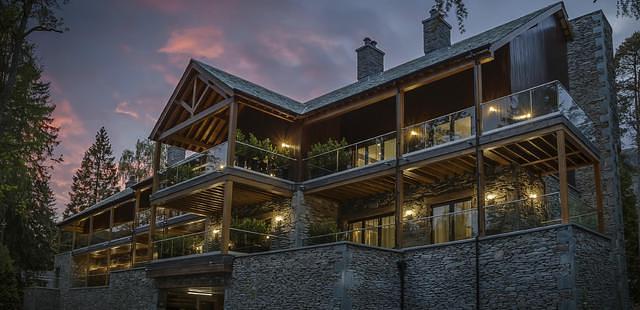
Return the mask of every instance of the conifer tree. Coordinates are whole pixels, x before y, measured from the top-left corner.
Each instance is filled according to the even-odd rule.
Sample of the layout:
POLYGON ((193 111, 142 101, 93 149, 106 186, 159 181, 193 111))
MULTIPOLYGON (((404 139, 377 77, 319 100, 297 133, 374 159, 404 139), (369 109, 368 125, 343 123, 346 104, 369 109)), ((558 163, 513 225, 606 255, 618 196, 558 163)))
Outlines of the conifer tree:
POLYGON ((117 169, 110 142, 106 129, 102 126, 96 135, 95 141, 91 147, 85 152, 80 168, 74 173, 70 196, 70 201, 63 215, 66 217, 81 211, 94 204, 114 194, 119 190, 117 169))

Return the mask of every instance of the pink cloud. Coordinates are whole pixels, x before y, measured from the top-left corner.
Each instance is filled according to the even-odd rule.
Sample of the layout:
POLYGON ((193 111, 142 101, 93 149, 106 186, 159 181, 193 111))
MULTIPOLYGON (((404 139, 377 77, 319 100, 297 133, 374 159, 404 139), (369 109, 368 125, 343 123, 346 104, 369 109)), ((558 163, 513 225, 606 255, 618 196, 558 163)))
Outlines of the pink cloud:
POLYGON ((90 136, 86 130, 83 121, 75 111, 68 99, 64 99, 57 103, 53 115, 53 125, 60 128, 59 135, 60 144, 58 150, 63 156, 64 161, 55 167, 52 176, 51 183, 56 199, 56 207, 60 214, 69 200, 68 193, 70 189, 72 177, 75 171, 80 165, 84 153, 90 144, 90 136))
POLYGON ((185 2, 177 0, 139 0, 141 4, 147 7, 167 13, 175 13, 181 11, 185 9, 185 2))
POLYGON ((130 104, 126 101, 122 101, 117 104, 117 105, 115 109, 115 113, 126 115, 131 117, 135 119, 138 119, 139 117, 138 113, 131 108, 130 104))
POLYGON ((163 47, 158 50, 158 52, 174 56, 173 61, 178 61, 186 56, 187 57, 214 59, 223 54, 225 49, 222 42, 223 38, 222 31, 213 27, 195 27, 190 28, 175 30, 171 32, 169 38, 163 47))
POLYGON ((166 83, 172 86, 176 86, 177 85, 179 81, 179 77, 172 73, 165 65, 158 64, 154 64, 150 67, 154 70, 160 73, 166 83))

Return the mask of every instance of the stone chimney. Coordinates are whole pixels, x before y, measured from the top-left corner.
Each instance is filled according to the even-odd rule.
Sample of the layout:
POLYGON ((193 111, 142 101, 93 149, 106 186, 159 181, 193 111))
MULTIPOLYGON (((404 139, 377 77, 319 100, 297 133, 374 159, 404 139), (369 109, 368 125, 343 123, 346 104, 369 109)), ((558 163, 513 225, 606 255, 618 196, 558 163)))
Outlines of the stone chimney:
POLYGON ((185 159, 186 152, 185 149, 179 147, 173 146, 168 146, 167 151, 167 166, 170 166, 184 159, 185 159))
POLYGON ((450 37, 451 31, 451 25, 444 20, 444 15, 439 11, 435 9, 430 9, 430 17, 422 21, 423 27, 424 51, 425 55, 435 50, 442 48, 451 46, 451 41, 450 37))
POLYGON ((357 57, 357 76, 358 80, 377 73, 383 72, 384 68, 383 60, 385 53, 376 47, 377 43, 369 38, 367 36, 364 40, 364 45, 356 49, 357 57))

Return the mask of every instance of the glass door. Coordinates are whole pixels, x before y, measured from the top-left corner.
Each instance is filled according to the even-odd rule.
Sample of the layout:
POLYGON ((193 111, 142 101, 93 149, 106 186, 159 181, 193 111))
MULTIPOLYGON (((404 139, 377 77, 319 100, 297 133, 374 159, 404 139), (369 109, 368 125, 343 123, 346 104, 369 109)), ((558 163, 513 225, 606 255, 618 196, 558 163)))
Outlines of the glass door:
POLYGON ((477 219, 475 210, 473 206, 471 198, 467 199, 452 201, 432 206, 432 243, 439 243, 457 240, 462 240, 472 238, 475 233, 477 225, 477 219))

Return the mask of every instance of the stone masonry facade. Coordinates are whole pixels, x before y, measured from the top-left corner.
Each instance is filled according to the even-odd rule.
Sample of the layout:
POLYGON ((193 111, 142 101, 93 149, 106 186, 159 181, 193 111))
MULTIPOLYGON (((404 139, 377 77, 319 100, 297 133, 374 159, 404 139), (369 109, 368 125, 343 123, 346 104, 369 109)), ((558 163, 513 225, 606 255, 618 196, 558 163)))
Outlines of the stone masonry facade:
POLYGON ((573 309, 618 309, 611 293, 616 285, 608 278, 601 275, 612 272, 612 265, 607 254, 610 249, 610 238, 575 225, 557 225, 509 234, 455 242, 400 250, 383 249, 345 242, 235 257, 230 285, 225 291, 225 309, 287 309, 294 308, 317 309, 423 309, 512 309, 516 308, 573 309))
POLYGON ((574 99, 596 124, 595 144, 599 149, 601 164, 601 173, 604 199, 604 220, 606 234, 612 238, 613 246, 611 254, 614 264, 618 267, 614 270, 617 281, 616 290, 619 294, 625 308, 629 308, 628 290, 624 252, 621 192, 619 181, 619 153, 620 149, 619 128, 615 95, 612 38, 612 30, 602 11, 597 11, 571 20, 573 40, 568 43, 569 89, 574 99))

